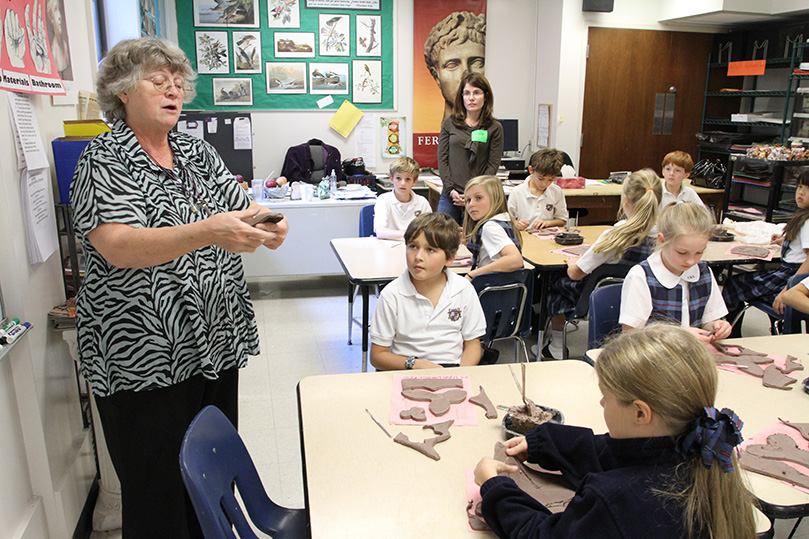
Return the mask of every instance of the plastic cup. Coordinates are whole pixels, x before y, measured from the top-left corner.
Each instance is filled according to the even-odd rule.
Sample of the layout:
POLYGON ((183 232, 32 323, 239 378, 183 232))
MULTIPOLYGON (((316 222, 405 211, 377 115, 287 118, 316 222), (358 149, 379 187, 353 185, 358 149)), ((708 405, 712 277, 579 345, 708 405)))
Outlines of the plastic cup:
POLYGON ((264 181, 261 179, 253 179, 251 185, 252 189, 253 199, 257 201, 263 199, 263 187, 264 181))

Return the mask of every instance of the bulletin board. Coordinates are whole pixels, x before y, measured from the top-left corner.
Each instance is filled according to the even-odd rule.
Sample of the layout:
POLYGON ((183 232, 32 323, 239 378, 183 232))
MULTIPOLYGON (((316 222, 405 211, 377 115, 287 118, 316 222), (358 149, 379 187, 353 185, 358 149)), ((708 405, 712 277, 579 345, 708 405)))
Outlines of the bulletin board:
POLYGON ((386 0, 176 0, 179 45, 185 52, 198 75, 194 100, 185 105, 186 110, 306 110, 337 109, 346 99, 362 109, 394 109, 393 18, 393 2, 386 0), (334 102, 322 108, 317 102, 329 96, 334 102))
POLYGON ((234 148, 234 129, 233 122, 238 118, 246 118, 251 122, 251 116, 249 112, 184 112, 179 117, 179 122, 201 122, 203 138, 215 148, 230 172, 234 174, 240 174, 249 182, 253 177, 253 162, 252 149, 244 149, 238 150, 234 148), (214 119, 216 123, 216 130, 209 128, 207 124, 214 119))

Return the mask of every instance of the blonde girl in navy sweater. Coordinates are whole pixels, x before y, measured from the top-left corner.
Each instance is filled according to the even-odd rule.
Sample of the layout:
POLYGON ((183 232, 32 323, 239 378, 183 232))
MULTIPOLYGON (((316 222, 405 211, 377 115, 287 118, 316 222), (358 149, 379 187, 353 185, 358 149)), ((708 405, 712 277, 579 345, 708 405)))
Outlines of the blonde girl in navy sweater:
POLYGON ((756 536, 752 501, 738 473, 735 446, 741 442, 741 421, 731 410, 714 408, 717 389, 717 370, 707 348, 685 328, 656 324, 619 335, 603 349, 595 365, 602 394, 601 404, 609 434, 597 436, 588 428, 545 423, 526 435, 506 441, 507 454, 550 470, 559 470, 577 491, 563 512, 554 514, 519 488, 511 478, 497 475, 517 468, 484 456, 475 469, 475 480, 481 487, 483 519, 500 538, 571 538, 578 537, 679 539, 685 537, 751 539, 756 536))

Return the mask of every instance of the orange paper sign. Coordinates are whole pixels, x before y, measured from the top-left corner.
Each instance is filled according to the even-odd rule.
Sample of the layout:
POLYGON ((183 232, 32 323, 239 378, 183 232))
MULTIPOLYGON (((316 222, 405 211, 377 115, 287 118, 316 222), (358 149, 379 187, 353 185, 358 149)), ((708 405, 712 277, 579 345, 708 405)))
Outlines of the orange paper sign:
POLYGON ((766 67, 766 60, 752 60, 750 61, 745 61, 729 62, 727 74, 729 76, 740 76, 763 75, 766 67))

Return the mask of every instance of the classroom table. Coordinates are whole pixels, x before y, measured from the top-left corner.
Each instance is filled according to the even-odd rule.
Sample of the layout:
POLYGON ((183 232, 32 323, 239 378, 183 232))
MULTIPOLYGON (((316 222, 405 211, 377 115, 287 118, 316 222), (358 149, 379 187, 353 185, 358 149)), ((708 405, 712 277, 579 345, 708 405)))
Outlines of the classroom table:
MULTIPOLYGON (((402 431, 412 440, 421 440, 434 434, 416 425, 389 425, 394 371, 305 377, 298 385, 298 393, 305 499, 310 518, 312 537, 401 538, 442 537, 495 537, 490 533, 467 531, 465 473, 484 456, 492 456, 494 443, 505 440, 502 428, 503 410, 498 410, 498 419, 487 419, 482 409, 475 407, 479 426, 451 427, 451 439, 434 446, 441 457, 437 462, 409 448, 393 442, 371 418, 366 409, 394 436, 402 431)), ((586 363, 574 360, 526 364, 526 395, 538 404, 554 407, 563 413, 566 424, 591 427, 597 434, 606 432, 595 371, 586 363)), ((448 374, 469 377, 474 393, 481 384, 494 405, 513 406, 522 401, 513 376, 520 378, 519 365, 497 365, 453 368, 448 374)), ((759 513, 759 531, 769 530, 769 522, 759 513)), ((413 376, 435 376, 439 371, 410 371, 413 376)))
MULTIPOLYGON (((716 408, 731 408, 744 423, 742 433, 746 439, 779 422, 779 417, 792 422, 806 422, 809 408, 809 396, 801 390, 801 380, 809 375, 806 370, 793 372, 790 376, 799 379, 790 391, 763 387, 761 378, 718 369, 719 379, 716 408)), ((781 518, 788 519, 809 516, 809 495, 776 479, 743 470, 749 489, 759 501, 762 511, 771 519, 781 518)), ((754 337, 722 340, 722 344, 738 344, 756 351, 779 356, 794 355, 803 362, 805 368, 809 366, 809 334, 793 334, 789 335, 754 337)), ((587 356, 597 361, 600 350, 588 350, 587 356)))
MULTIPOLYGON (((609 223, 616 221, 620 206, 620 199, 623 188, 621 184, 603 181, 597 183, 592 183, 581 189, 563 189, 568 209, 571 216, 582 214, 582 210, 586 210, 586 214, 580 216, 578 225, 587 225, 609 223)), ((717 221, 723 205, 724 190, 711 189, 693 186, 690 179, 686 179, 682 184, 693 188, 707 206, 713 207, 717 221)), ((431 178, 427 178, 425 182, 429 188, 429 201, 435 210, 442 188, 439 177, 431 178)), ((506 184, 505 189, 508 195, 511 187, 506 184)))
MULTIPOLYGON (((551 276, 554 272, 567 269, 567 260, 574 260, 578 258, 550 252, 565 248, 551 239, 541 239, 523 230, 522 235, 523 244, 522 253, 524 259, 534 265, 538 273, 538 298, 540 307, 538 328, 539 342, 542 342, 542 335, 547 319, 546 305, 551 276)), ((751 264, 761 262, 761 259, 727 253, 733 242, 709 242, 702 258, 711 267, 720 269, 738 264, 751 264)), ((613 227, 605 225, 578 226, 580 233, 584 238, 584 243, 592 245, 602 233, 613 227)), ((780 257, 780 251, 775 251, 773 261, 778 261, 780 257)))

